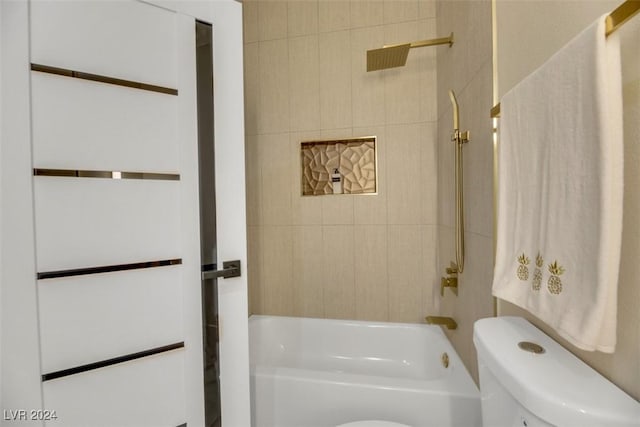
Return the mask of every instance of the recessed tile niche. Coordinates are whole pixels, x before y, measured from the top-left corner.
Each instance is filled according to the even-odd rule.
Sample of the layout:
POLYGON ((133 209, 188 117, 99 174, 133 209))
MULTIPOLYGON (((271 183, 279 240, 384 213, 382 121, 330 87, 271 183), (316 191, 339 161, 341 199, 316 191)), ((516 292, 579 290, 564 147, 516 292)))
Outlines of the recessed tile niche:
POLYGON ((302 195, 353 194, 377 194, 377 173, 376 136, 335 140, 311 141, 301 142, 302 195))

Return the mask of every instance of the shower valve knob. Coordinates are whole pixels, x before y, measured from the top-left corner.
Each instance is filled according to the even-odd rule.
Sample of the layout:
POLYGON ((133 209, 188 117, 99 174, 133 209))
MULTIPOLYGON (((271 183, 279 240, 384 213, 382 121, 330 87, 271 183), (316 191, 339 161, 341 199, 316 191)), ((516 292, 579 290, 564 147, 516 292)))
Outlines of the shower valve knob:
POLYGON ((444 297, 444 289, 447 287, 451 288, 455 295, 459 294, 458 293, 458 287, 457 278, 455 277, 442 277, 441 280, 441 296, 444 297))

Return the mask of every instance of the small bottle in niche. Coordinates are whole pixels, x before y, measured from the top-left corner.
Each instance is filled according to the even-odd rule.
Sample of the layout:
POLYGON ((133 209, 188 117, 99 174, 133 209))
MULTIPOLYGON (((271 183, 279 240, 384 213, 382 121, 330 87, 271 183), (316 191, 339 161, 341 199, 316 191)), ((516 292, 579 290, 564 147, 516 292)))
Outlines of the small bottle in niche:
POLYGON ((341 194, 343 193, 341 176, 339 171, 338 168, 335 168, 332 175, 331 174, 331 179, 333 187, 333 194, 341 194))

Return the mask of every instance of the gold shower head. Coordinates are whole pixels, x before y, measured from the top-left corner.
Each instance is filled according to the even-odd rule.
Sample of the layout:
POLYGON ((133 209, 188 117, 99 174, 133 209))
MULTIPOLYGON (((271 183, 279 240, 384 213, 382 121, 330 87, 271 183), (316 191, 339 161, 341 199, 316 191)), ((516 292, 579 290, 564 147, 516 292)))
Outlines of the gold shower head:
POLYGON ((367 51, 367 72, 391 68, 404 66, 406 63, 409 51, 411 47, 411 43, 404 44, 394 45, 367 51))
POLYGON ((367 51, 367 72, 381 70, 391 68, 405 66, 410 48, 414 48, 447 44, 451 47, 453 44, 453 33, 448 37, 421 41, 409 43, 386 46, 380 48, 367 51))

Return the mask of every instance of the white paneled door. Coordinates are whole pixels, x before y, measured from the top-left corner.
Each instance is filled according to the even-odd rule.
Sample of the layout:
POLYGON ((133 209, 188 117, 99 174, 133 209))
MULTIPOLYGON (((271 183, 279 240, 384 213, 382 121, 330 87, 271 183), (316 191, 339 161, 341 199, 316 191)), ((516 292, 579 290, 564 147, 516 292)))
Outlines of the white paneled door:
POLYGON ((0 387, 1 425, 176 427, 205 425, 205 404, 215 398, 219 409, 208 410, 207 425, 249 426, 249 398, 246 276, 201 282, 201 229, 206 222, 200 206, 203 168, 215 168, 216 188, 204 192, 215 198, 216 212, 207 211, 219 230, 212 263, 240 259, 243 270, 246 264, 242 86, 241 5, 231 0, 212 2, 179 2, 99 1, 17 1, 0 3, 0 60, 2 99, 0 114, 0 194, 1 294, 0 387), (202 114, 202 93, 197 92, 202 67, 197 63, 196 22, 212 27, 212 55, 208 60, 213 76, 213 111, 202 114), (214 366, 219 375, 213 395, 205 396, 203 341, 203 312, 214 312, 215 331, 220 335, 214 366), (204 142, 216 147, 212 165, 200 163, 203 121, 214 124, 204 142), (220 308, 213 310, 203 295, 213 292, 220 308))

